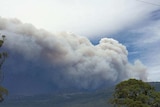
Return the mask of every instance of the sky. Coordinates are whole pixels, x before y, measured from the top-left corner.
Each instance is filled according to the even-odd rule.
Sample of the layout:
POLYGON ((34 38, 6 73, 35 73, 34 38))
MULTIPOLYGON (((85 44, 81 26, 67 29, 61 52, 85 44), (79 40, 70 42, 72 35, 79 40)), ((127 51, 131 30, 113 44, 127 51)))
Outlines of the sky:
POLYGON ((26 0, 28 1, 23 0, 1 0, 0 13, 0 33, 6 35, 6 40, 3 48, 9 53, 9 57, 4 65, 5 77, 3 83, 3 85, 7 87, 11 93, 24 94, 50 92, 62 89, 97 89, 97 88, 116 83, 129 78, 134 78, 141 79, 145 81, 154 82, 160 81, 159 74, 160 76, 160 59, 160 29, 160 0, 86 0, 26 0))

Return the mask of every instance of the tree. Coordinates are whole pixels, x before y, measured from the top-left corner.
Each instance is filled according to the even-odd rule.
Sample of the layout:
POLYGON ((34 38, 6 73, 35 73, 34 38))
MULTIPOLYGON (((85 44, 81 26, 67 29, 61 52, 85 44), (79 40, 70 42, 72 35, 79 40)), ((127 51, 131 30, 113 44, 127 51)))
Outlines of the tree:
MULTIPOLYGON (((2 66, 5 61, 5 60, 7 57, 8 56, 6 52, 0 52, 0 82, 1 83, 2 83, 3 79, 3 77, 2 66)), ((1 84, 0 84, 0 102, 2 102, 4 99, 4 95, 7 95, 8 94, 8 90, 5 88, 1 86, 1 84)), ((6 35, 2 35, 2 40, 0 40, 0 48, 1 48, 4 42, 5 36, 6 35)))
POLYGON ((122 107, 120 106, 125 107, 160 107, 160 92, 156 92, 155 88, 148 83, 141 81, 143 80, 130 79, 129 80, 123 81, 120 83, 116 85, 114 94, 113 95, 113 99, 112 97, 110 101, 114 106, 115 107, 122 107))

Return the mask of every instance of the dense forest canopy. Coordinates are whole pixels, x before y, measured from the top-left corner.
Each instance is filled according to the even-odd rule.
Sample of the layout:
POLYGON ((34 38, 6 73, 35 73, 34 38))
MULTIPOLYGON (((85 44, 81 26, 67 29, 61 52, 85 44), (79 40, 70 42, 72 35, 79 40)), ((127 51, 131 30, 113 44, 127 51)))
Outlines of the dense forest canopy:
POLYGON ((116 85, 114 95, 113 93, 113 98, 111 99, 111 103, 114 105, 120 107, 118 106, 133 107, 159 107, 160 105, 160 92, 156 92, 155 88, 148 83, 143 82, 142 80, 130 79, 125 81, 124 81, 116 85))

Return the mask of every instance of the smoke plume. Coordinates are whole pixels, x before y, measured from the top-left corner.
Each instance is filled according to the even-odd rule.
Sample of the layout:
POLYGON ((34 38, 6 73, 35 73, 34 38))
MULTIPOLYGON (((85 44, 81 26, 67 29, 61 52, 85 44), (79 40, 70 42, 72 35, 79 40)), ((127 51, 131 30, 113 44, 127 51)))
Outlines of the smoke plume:
MULTIPOLYGON (((101 86, 111 83, 120 81, 126 79, 131 78, 135 78, 139 79, 146 80, 146 68, 139 60, 132 64, 128 61, 128 56, 127 58, 128 52, 126 47, 117 41, 111 38, 102 38, 97 45, 93 45, 86 37, 78 36, 71 33, 65 32, 54 34, 47 31, 43 29, 38 29, 33 26, 34 25, 23 23, 16 19, 5 19, 0 17, 0 32, 6 35, 7 39, 5 43, 6 48, 16 54, 18 54, 24 57, 25 61, 34 62, 33 66, 41 63, 42 62, 48 63, 44 66, 48 65, 48 69, 41 72, 45 79, 51 83, 55 84, 59 87, 74 87, 87 89, 88 88, 94 89, 101 86)), ((38 71, 30 71, 26 71, 32 73, 38 71)), ((11 72, 17 72, 16 71, 11 72)))

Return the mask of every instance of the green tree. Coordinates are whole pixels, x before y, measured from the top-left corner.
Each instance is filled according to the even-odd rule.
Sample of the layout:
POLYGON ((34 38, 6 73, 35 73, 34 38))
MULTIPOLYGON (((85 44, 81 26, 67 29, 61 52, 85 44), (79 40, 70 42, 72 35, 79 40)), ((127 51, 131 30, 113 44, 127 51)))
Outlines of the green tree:
MULTIPOLYGON (((6 52, 0 52, 0 82, 1 83, 2 83, 3 79, 3 77, 2 66, 5 61, 5 60, 7 57, 8 56, 6 52)), ((1 86, 1 84, 0 84, 0 102, 2 102, 4 99, 4 95, 8 95, 8 90, 5 88, 1 86)), ((4 42, 5 36, 6 35, 2 35, 2 40, 0 40, 0 49, 2 46, 4 42)))
POLYGON ((113 98, 110 99, 111 104, 115 105, 113 106, 116 107, 160 107, 160 92, 156 92, 155 88, 148 83, 144 82, 140 80, 132 79, 128 79, 130 80, 123 81, 120 83, 116 85, 114 95, 113 93, 113 98))

